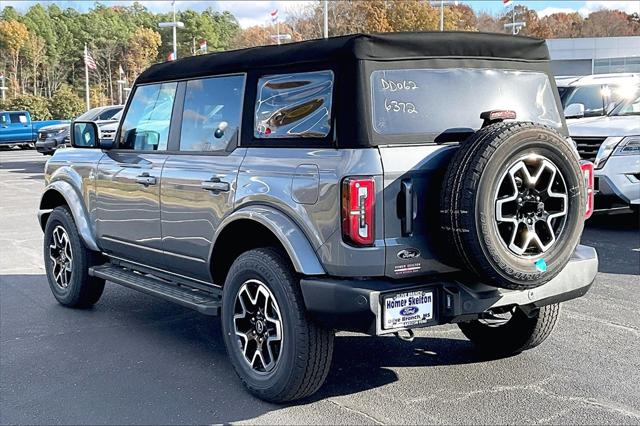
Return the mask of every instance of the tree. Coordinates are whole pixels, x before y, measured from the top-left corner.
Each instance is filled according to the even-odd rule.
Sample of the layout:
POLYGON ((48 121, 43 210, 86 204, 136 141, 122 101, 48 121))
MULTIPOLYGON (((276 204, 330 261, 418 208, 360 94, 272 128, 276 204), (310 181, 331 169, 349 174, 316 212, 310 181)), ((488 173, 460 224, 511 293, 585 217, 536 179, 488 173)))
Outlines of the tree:
POLYGON ((132 76, 136 76, 152 63, 157 57, 158 53, 158 49, 161 43, 161 37, 156 31, 146 28, 138 28, 128 40, 125 56, 125 62, 127 70, 132 76))
POLYGON ((639 34, 638 29, 638 23, 633 21, 633 16, 617 10, 601 10, 591 13, 584 21, 581 33, 583 37, 600 37, 623 36, 629 36, 639 34))
POLYGON ((60 87, 49 101, 48 107, 51 114, 55 119, 72 119, 83 113, 85 109, 84 101, 66 84, 60 87))
POLYGON ((238 34, 232 44, 233 48, 243 48, 266 45, 274 43, 270 36, 273 35, 272 34, 267 27, 261 26, 254 26, 245 29, 238 34))
POLYGON ((16 97, 10 99, 5 102, 5 107, 10 110, 25 110, 30 112, 32 120, 48 120, 52 118, 52 116, 48 108, 48 103, 45 97, 30 95, 24 95, 16 97))
POLYGON ((557 38, 574 38, 580 36, 583 19, 581 15, 577 13, 555 13, 544 17, 541 21, 542 24, 549 29, 550 37, 557 38))
POLYGON ((38 68, 46 60, 46 54, 45 41, 40 37, 30 32, 28 39, 24 46, 25 56, 32 74, 33 82, 33 94, 37 96, 38 82, 38 68))
POLYGON ((13 87, 14 96, 16 96, 18 92, 18 68, 21 50, 29 38, 29 33, 27 27, 23 24, 14 20, 9 21, 0 21, 0 50, 11 59, 10 60, 12 74, 10 77, 10 83, 13 87))

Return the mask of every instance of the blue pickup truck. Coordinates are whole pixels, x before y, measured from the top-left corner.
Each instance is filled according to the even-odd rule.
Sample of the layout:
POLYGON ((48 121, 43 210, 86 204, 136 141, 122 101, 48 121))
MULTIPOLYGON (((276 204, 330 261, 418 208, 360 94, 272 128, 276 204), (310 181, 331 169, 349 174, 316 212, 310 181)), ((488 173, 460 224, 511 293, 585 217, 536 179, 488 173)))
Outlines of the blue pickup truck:
POLYGON ((0 111, 0 146, 7 145, 18 145, 23 146, 35 143, 37 139, 38 130, 43 127, 56 124, 69 123, 69 121, 58 120, 36 121, 32 121, 29 111, 0 111))

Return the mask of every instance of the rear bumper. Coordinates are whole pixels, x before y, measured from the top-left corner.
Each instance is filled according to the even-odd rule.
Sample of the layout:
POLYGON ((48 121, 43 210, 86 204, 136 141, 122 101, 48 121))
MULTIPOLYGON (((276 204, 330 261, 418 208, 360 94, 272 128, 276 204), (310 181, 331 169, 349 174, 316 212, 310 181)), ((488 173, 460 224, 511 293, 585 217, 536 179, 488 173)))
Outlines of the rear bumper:
POLYGON ((487 310, 505 306, 517 305, 535 308, 576 298, 586 294, 594 280, 598 269, 598 260, 595 248, 579 245, 567 266, 554 279, 543 285, 534 289, 522 291, 500 289, 477 282, 473 282, 458 275, 442 276, 435 277, 432 281, 395 281, 380 279, 344 280, 335 278, 317 277, 309 277, 301 280, 301 288, 307 309, 316 320, 325 326, 342 330, 356 331, 374 335, 390 334, 402 329, 382 329, 382 299, 384 295, 420 289, 433 290, 434 306, 433 320, 422 326, 428 326, 466 321, 474 319, 487 310))

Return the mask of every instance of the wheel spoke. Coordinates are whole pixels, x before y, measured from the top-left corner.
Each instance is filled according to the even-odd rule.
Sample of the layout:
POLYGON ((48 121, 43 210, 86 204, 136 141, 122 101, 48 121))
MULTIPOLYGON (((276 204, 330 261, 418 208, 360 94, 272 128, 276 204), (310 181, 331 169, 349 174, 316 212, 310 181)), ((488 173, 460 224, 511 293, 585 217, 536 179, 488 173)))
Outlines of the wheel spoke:
POLYGON ((564 179, 555 164, 541 155, 531 154, 517 160, 509 167, 499 182, 495 197, 495 221, 498 226, 498 232, 505 245, 514 253, 520 256, 536 256, 547 251, 557 240, 559 234, 563 228, 568 209, 568 192, 564 179))
POLYGON ((239 348, 248 365, 255 371, 264 375, 274 369, 278 361, 282 343, 282 336, 281 315, 276 300, 267 286, 258 280, 248 280, 241 287, 236 296, 233 320, 236 335, 239 342, 239 348))

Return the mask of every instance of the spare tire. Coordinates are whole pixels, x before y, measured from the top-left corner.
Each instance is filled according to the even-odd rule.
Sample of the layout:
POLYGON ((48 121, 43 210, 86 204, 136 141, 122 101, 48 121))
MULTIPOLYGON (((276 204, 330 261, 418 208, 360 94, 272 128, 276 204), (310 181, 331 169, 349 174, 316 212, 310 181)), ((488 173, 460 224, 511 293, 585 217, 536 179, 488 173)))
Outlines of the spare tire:
POLYGON ((583 228, 586 203, 584 181, 575 149, 557 131, 541 125, 527 122, 494 123, 478 131, 461 144, 447 170, 441 195, 441 224, 445 237, 451 246, 454 262, 472 271, 486 283, 497 287, 522 290, 537 287, 549 281, 565 267, 578 244, 583 228))

